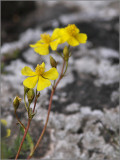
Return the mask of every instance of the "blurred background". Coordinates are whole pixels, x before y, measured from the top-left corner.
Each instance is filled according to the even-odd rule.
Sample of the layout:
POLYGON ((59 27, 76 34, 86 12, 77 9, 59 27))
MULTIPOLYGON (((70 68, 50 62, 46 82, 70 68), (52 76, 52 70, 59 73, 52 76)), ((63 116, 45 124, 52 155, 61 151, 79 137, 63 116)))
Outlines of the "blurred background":
MULTIPOLYGON (((1 118, 7 121, 7 125, 3 127, 7 130, 7 128, 11 130, 11 135, 6 138, 2 132, 3 139, 2 147, 3 159, 14 159, 16 153, 18 148, 17 147, 22 137, 19 126, 15 117, 12 102, 16 94, 22 98, 22 102, 17 112, 18 116, 25 125, 27 124, 27 114, 25 111, 23 100, 23 92, 24 88, 22 82, 25 77, 21 75, 21 69, 25 66, 29 66, 34 69, 36 64, 40 64, 44 60, 46 64, 46 68, 50 68, 49 59, 49 55, 44 57, 37 54, 34 51, 29 45, 34 43, 40 39, 40 34, 46 32, 51 34, 54 28, 67 26, 69 24, 74 24, 79 28, 81 33, 86 33, 88 36, 88 40, 86 44, 82 44, 74 48, 69 61, 69 66, 66 77, 62 80, 57 89, 53 98, 52 110, 47 130, 39 147, 34 155, 34 159, 51 159, 55 160, 58 159, 62 160, 66 159, 71 160, 118 160, 120 156, 119 151, 118 133, 119 131, 119 105, 118 101, 119 93, 118 91, 119 71, 119 2, 115 0, 107 1, 22 1, 2 1, 1 4, 1 118)), ((37 112, 31 124, 29 133, 32 138, 33 143, 35 143, 43 128, 45 121, 49 102, 50 88, 48 88, 42 92, 36 107, 37 112)), ((27 154, 29 154, 30 145, 26 139, 26 143, 19 158, 25 159, 27 154)), ((62 60, 55 54, 51 54, 55 59, 59 61, 58 70, 60 71, 62 60)), ((60 51, 63 46, 60 46, 59 49, 60 51)))

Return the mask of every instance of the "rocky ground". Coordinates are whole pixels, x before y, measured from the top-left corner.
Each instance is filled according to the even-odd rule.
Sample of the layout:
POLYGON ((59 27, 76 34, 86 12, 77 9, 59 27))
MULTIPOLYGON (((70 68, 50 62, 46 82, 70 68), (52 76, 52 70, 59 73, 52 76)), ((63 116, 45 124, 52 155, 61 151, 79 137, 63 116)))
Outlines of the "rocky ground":
MULTIPOLYGON (((46 68, 50 67, 49 61, 49 56, 42 57, 35 53, 32 48, 28 45, 35 42, 39 39, 40 34, 44 32, 52 33, 52 30, 57 27, 63 27, 70 23, 75 23, 83 33, 87 33, 88 37, 87 44, 83 44, 73 49, 73 52, 69 62, 69 67, 65 78, 61 82, 58 87, 53 98, 52 109, 47 130, 40 147, 38 149, 33 159, 41 158, 42 160, 49 159, 56 160, 54 159, 83 160, 117 160, 120 158, 119 149, 120 145, 118 140, 119 134, 119 89, 118 91, 119 83, 119 45, 118 41, 119 33, 119 11, 118 2, 114 0, 115 1, 95 1, 55 2, 51 1, 45 2, 36 2, 36 8, 21 18, 18 13, 13 19, 13 22, 9 21, 2 21, 2 38, 1 57, 2 61, 1 92, 1 106, 2 118, 7 119, 9 129, 10 127, 12 133, 9 140, 15 137, 19 130, 19 126, 16 126, 16 121, 13 110, 12 101, 17 94, 23 98, 23 87, 22 82, 24 78, 21 74, 21 69, 26 65, 33 68, 44 60, 46 63, 46 68), (7 30, 6 28, 11 28, 7 30)), ((49 88, 41 92, 41 96, 36 108, 37 112, 31 125, 30 133, 33 137, 33 141, 35 142, 41 131, 45 122, 49 100, 50 92, 50 88, 49 88)), ((26 115, 22 100, 22 103, 18 111, 18 115, 22 121, 26 123, 27 113, 26 115)), ((60 61, 58 68, 60 69, 62 60, 54 53, 53 57, 60 61)))

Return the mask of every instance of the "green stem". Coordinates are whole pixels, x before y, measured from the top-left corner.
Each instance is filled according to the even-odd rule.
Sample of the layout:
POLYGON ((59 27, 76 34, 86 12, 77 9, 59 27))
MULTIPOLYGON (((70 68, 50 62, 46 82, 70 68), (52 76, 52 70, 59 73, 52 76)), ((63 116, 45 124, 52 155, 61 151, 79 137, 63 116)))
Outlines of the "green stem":
POLYGON ((63 75, 64 76, 67 70, 68 66, 68 61, 66 61, 66 67, 64 72, 63 75))
POLYGON ((25 93, 24 95, 24 99, 25 107, 28 113, 28 109, 27 104, 25 98, 25 93))

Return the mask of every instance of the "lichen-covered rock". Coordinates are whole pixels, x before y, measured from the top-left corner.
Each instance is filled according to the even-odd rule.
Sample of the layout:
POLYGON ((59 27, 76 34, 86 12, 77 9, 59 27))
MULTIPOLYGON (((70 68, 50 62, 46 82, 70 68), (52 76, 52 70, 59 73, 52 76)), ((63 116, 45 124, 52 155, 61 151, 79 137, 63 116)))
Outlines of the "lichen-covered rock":
MULTIPOLYGON (((20 31, 17 39, 8 43, 8 41, 2 44, 1 48, 2 58, 2 63, 4 63, 4 71, 1 76, 1 100, 2 118, 5 118, 12 130, 13 136, 11 140, 15 138, 18 132, 15 131, 16 127, 16 121, 12 104, 13 97, 17 95, 21 96, 22 100, 21 104, 18 110, 18 115, 23 122, 26 123, 27 113, 25 112, 25 108, 23 104, 23 87, 22 82, 24 78, 21 73, 22 68, 27 65, 34 69, 37 63, 39 64, 44 61, 46 64, 46 68, 50 68, 49 55, 45 56, 41 56, 36 53, 35 54, 33 49, 29 47, 29 44, 33 44, 40 39, 40 34, 46 32, 51 34, 53 29, 56 27, 63 27, 70 23, 75 23, 80 29, 81 33, 87 33, 88 37, 88 40, 86 44, 82 44, 74 49, 74 46, 72 49, 72 54, 69 60, 69 65, 68 70, 64 78, 59 84, 53 97, 53 101, 46 134, 41 145, 33 158, 50 159, 58 159, 62 160, 66 159, 71 160, 118 160, 120 156, 119 151, 119 132, 118 134, 119 126, 119 107, 118 103, 119 99, 119 94, 118 90, 119 86, 119 64, 118 37, 119 33, 118 29, 119 23, 119 9, 117 1, 91 2, 76 1, 60 2, 54 1, 44 2, 36 1, 37 7, 34 13, 30 13, 24 20, 21 20, 21 24, 22 30, 20 31), (20 52, 16 55, 16 50, 20 52), (30 26, 27 28, 23 25, 30 26), (42 144, 44 146, 41 151, 42 144)), ((30 132, 33 136, 34 143, 41 132, 45 123, 48 110, 51 86, 45 90, 41 92, 41 95, 36 106, 36 113, 34 117, 34 120, 31 125, 30 132)), ((62 59, 55 53, 50 53, 59 62, 57 68, 59 72, 62 65, 62 59)), ((64 45, 57 48, 61 51, 64 45)), ((30 107, 33 108, 33 102, 30 107)), ((1 34, 5 35, 5 31, 1 34)))

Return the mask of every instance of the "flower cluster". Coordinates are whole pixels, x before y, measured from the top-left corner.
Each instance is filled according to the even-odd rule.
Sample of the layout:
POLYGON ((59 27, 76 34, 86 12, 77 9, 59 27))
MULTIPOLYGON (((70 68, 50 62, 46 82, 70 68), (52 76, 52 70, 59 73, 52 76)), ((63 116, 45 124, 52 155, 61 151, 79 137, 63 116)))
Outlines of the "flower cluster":
MULTIPOLYGON (((67 42, 69 46, 73 46, 73 47, 78 45, 81 43, 86 43, 87 37, 87 35, 83 33, 80 33, 80 31, 76 26, 75 24, 69 24, 67 27, 63 28, 56 28, 53 32, 51 36, 48 34, 47 33, 41 34, 41 39, 35 44, 29 46, 35 49, 33 50, 40 55, 45 55, 49 54, 50 47, 53 51, 56 51, 59 44, 61 44, 67 42)), ((40 91, 47 87, 49 87, 51 84, 50 80, 55 80, 57 79, 59 74, 56 68, 52 66, 52 67, 49 71, 45 72, 45 63, 43 62, 40 66, 38 63, 36 69, 35 67, 35 72, 29 67, 24 67, 21 72, 23 76, 28 76, 28 78, 24 80, 23 85, 26 87, 30 88, 34 88, 36 85, 37 83, 37 90, 40 91)), ((63 58, 68 60, 69 54, 68 57, 65 57, 63 58)))
POLYGON ((36 53, 40 54, 41 55, 45 55, 49 54, 49 48, 50 46, 52 50, 56 50, 58 45, 66 42, 71 46, 76 46, 80 44, 81 43, 86 43, 87 37, 87 35, 83 33, 80 33, 80 31, 76 26, 75 24, 69 24, 67 27, 63 28, 56 28, 53 32, 52 36, 49 36, 51 35, 44 33, 45 34, 41 34, 41 38, 36 44, 32 45, 29 46, 32 47, 33 47, 36 53))
MULTIPOLYGON (((37 100, 40 96, 41 95, 39 91, 43 90, 51 85, 52 87, 49 104, 47 116, 45 124, 41 134, 37 141, 36 145, 32 148, 28 158, 29 159, 31 158, 39 144, 45 132, 49 118, 50 113, 51 109, 52 101, 54 93, 61 79, 65 76, 68 66, 69 57, 71 56, 71 47, 73 47, 77 46, 82 43, 86 43, 87 39, 87 35, 83 33, 80 33, 80 31, 76 26, 75 24, 69 24, 67 27, 63 28, 57 28, 53 31, 52 35, 50 35, 46 33, 41 34, 41 39, 34 44, 31 44, 30 47, 34 48, 35 52, 41 55, 48 55, 50 51, 50 49, 52 50, 61 57, 62 57, 63 61, 62 68, 59 76, 57 69, 58 62, 51 56, 50 57, 51 70, 50 68, 47 72, 46 70, 44 61, 42 64, 37 64, 35 70, 33 71, 30 67, 26 66, 21 70, 22 75, 27 76, 27 78, 23 81, 24 89, 24 100, 25 106, 28 116, 28 122, 26 128, 25 126, 21 121, 18 116, 17 114, 17 110, 19 107, 21 100, 21 98, 17 96, 14 98, 13 103, 15 115, 17 119, 18 122, 24 130, 24 134, 15 159, 17 160, 21 150, 24 141, 27 135, 28 131, 31 121, 35 115, 35 109, 37 101, 37 100), (58 46, 59 45, 64 43, 66 43, 62 51, 62 53, 57 50, 58 46), (31 109, 31 105, 34 100, 34 105, 31 109), (53 84, 51 84, 51 80, 54 80, 53 84), (33 91, 36 86, 36 92, 33 91), (27 97, 27 102, 26 100, 27 97)), ((7 134, 8 137, 10 135, 10 131, 8 129, 7 134)), ((2 123, 4 122, 3 120, 2 123)))

